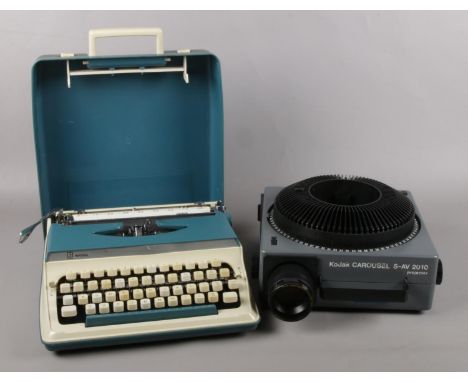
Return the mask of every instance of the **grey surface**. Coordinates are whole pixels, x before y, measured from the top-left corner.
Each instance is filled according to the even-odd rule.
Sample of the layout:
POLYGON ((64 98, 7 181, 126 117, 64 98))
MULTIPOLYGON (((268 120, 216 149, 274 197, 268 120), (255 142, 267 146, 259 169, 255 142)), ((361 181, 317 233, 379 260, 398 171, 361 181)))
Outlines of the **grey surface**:
MULTIPOLYGON (((466 214, 467 210, 468 112, 468 12, 279 12, 261 13, 147 12, 80 12, 0 13, 1 78, 0 97, 0 203, 2 245, 0 339, 0 370, 467 370, 468 346, 468 299, 466 214), (295 324, 274 321, 267 313, 258 331, 241 335, 137 346, 56 355, 45 350, 38 339, 38 310, 42 241, 38 231, 21 247, 16 243, 18 231, 38 217, 39 208, 31 117, 30 90, 30 67, 37 56, 47 53, 87 51, 87 30, 93 27, 156 26, 164 27, 166 48, 206 48, 216 53, 222 62, 225 114, 225 176, 226 200, 249 259, 255 253, 259 240, 255 209, 265 185, 285 185, 315 174, 340 173, 373 177, 396 187, 411 189, 445 265, 444 285, 437 287, 433 309, 424 314, 318 312, 295 324)), ((136 52, 149 50, 152 44, 146 39, 136 44, 126 39, 121 43, 98 43, 98 52, 136 52)))

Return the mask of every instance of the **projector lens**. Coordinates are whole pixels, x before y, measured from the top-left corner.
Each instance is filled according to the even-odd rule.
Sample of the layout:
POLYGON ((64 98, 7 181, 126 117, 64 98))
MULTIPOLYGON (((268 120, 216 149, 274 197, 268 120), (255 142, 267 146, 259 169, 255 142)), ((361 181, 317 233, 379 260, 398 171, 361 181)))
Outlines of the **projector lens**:
POLYGON ((313 299, 314 293, 313 280, 305 268, 297 264, 283 264, 274 270, 269 279, 268 286, 268 304, 273 313, 279 318, 286 321, 297 321, 302 319, 307 316, 313 305, 313 299))

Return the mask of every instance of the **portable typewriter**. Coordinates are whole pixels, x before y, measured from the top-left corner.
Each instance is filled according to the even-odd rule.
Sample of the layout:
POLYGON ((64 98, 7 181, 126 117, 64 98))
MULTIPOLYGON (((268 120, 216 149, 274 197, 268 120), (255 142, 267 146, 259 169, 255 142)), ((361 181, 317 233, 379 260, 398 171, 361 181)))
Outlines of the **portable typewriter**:
MULTIPOLYGON (((260 318, 250 292, 241 246, 232 228, 223 201, 223 125, 220 65, 216 57, 205 51, 163 51, 161 29, 148 29, 118 29, 89 31, 89 55, 66 54, 41 57, 33 67, 33 112, 40 195, 45 243, 40 305, 40 324, 42 341, 48 349, 56 350, 234 332, 255 328, 260 318), (98 37, 155 35, 157 54, 136 56, 95 56, 95 42, 98 37)), ((34 225, 21 232, 20 241, 24 241, 34 229, 34 225)))

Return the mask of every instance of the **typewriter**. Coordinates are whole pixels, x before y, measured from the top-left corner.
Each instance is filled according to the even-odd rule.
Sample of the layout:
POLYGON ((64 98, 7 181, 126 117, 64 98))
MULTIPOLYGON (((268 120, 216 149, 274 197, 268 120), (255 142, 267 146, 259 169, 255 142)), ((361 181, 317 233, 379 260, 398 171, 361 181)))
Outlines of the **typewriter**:
POLYGON ((61 349, 158 339, 164 339, 239 331, 255 328, 259 317, 249 291, 249 285, 243 261, 242 249, 219 203, 213 203, 140 207, 124 209, 100 209, 80 211, 56 211, 47 218, 47 246, 44 260, 40 304, 40 318, 41 336, 44 343, 49 349, 61 349))
POLYGON ((88 55, 70 53, 41 57, 33 67, 33 90, 34 124, 41 207, 44 218, 21 233, 20 241, 24 241, 37 224, 42 224, 45 237, 44 256, 40 303, 40 327, 42 341, 48 349, 58 350, 244 331, 256 327, 259 317, 255 303, 250 294, 241 245, 231 226, 230 215, 225 211, 223 185, 223 124, 220 64, 215 56, 205 51, 164 51, 160 28, 134 29, 90 30, 88 55), (97 56, 95 50, 96 38, 150 35, 156 37, 156 53, 148 55, 116 56, 97 56))

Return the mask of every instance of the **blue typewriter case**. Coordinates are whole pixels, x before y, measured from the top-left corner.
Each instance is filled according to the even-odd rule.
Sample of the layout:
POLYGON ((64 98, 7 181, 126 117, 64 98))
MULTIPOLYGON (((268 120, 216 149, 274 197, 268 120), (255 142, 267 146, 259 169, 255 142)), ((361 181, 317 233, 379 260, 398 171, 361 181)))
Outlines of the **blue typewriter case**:
MULTIPOLYGON (((223 113, 220 62, 207 51, 162 51, 162 41, 157 42, 157 55, 96 56, 90 31, 90 55, 63 54, 59 56, 42 56, 34 65, 32 75, 34 128, 42 215, 48 216, 44 223, 46 238, 40 309, 42 340, 48 349, 55 350, 230 332, 253 329, 260 319, 250 295, 241 247, 223 205, 223 113), (153 213, 161 208, 176 209, 175 215, 151 215, 150 226, 158 228, 148 234, 120 234, 127 229, 125 221, 134 220, 135 212, 153 213), (130 214, 132 219, 109 219, 109 212, 130 214), (208 208, 208 212, 196 213, 180 212, 185 206, 189 209, 208 208), (79 218, 92 216, 105 216, 84 224, 79 218), (124 296, 118 288, 126 288, 131 298, 124 296), (137 279, 138 287, 126 277, 137 279), (119 276, 124 286, 117 286, 119 276), (216 279, 218 284, 206 287, 216 279)), ((106 37, 114 36, 114 30, 104 30, 106 37)), ((162 33, 158 28, 155 35, 160 40, 162 33)), ((125 30, 127 36, 135 30, 125 30)))
POLYGON ((223 114, 220 63, 215 56, 205 51, 195 51, 180 53, 169 51, 159 55, 93 57, 77 55, 71 57, 43 56, 35 63, 32 75, 34 128, 42 215, 56 208, 72 210, 223 200, 223 114))

